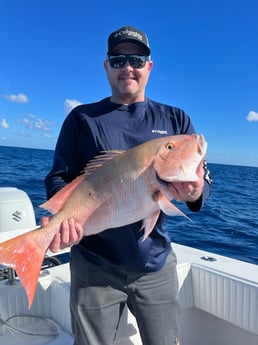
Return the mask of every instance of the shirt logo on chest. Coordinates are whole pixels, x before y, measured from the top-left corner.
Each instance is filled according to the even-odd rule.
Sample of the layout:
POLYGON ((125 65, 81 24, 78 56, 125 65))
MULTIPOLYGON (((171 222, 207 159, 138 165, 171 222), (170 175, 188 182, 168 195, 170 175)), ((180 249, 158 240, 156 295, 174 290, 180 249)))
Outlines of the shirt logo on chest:
POLYGON ((161 135, 165 135, 163 134, 167 135, 168 134, 167 130, 154 129, 153 128, 152 133, 156 133, 161 135))

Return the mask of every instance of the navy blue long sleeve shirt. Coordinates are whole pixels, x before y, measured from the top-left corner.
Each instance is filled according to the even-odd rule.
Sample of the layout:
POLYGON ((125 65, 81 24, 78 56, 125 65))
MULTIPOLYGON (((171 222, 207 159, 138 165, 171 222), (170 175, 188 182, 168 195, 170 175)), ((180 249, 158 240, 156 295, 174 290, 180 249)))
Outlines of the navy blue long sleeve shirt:
MULTIPOLYGON (((82 172, 89 160, 98 155, 100 151, 115 150, 127 150, 146 141, 168 135, 191 134, 195 131, 190 119, 183 110, 147 99, 143 102, 138 102, 131 105, 121 105, 110 102, 110 98, 106 98, 96 103, 81 105, 73 109, 67 117, 64 122, 58 138, 52 168, 45 180, 45 185, 48 199, 52 196, 66 184, 71 181, 82 172)), ((138 230, 142 227, 140 222, 119 228, 106 230, 96 235, 85 236, 76 248, 90 260, 96 264, 121 267, 131 271, 144 272, 156 271, 164 265, 165 260, 171 249, 169 237, 165 227, 166 216, 162 212, 152 232, 143 243, 141 239, 142 233, 138 230)), ((210 185, 206 180, 202 197, 194 203, 188 203, 188 207, 193 211, 198 211, 210 194, 210 185)))

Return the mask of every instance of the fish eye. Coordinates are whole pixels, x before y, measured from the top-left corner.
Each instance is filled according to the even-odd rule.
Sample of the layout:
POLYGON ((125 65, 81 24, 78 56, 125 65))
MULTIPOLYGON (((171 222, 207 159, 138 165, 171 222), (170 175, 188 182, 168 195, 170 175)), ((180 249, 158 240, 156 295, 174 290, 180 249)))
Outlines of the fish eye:
POLYGON ((174 149, 174 147, 173 143, 167 143, 165 146, 168 151, 170 151, 174 149))

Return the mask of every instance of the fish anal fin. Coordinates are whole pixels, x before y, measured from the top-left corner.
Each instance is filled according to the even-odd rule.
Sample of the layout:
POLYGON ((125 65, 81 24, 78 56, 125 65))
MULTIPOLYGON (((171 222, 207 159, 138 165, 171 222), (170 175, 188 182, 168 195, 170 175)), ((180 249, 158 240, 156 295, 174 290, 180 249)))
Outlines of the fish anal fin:
POLYGON ((71 194, 78 185, 85 179, 85 175, 80 175, 72 181, 66 185, 51 198, 47 201, 39 206, 40 207, 47 210, 53 214, 55 214, 62 209, 63 206, 71 194))
POLYGON ((153 212, 150 217, 146 218, 143 220, 143 224, 141 230, 145 229, 144 230, 144 235, 142 241, 143 242, 149 235, 152 231, 158 219, 160 212, 160 210, 156 210, 158 211, 153 212))
POLYGON ((28 307, 30 310, 35 294, 36 290, 41 267, 44 257, 45 252, 45 248, 40 247, 37 242, 34 241, 33 237, 29 236, 24 237, 28 234, 24 234, 9 240, 0 244, 0 263, 8 267, 14 268, 17 273, 26 292, 28 300, 28 307))

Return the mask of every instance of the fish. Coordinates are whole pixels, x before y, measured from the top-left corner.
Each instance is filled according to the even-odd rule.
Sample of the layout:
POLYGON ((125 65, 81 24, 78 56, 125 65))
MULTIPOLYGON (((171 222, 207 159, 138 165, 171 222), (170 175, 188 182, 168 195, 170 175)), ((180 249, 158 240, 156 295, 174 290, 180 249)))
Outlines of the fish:
POLYGON ((169 191, 169 184, 175 182, 190 182, 199 180, 196 170, 206 153, 207 143, 203 135, 193 134, 183 134, 153 139, 126 151, 118 150, 103 152, 89 162, 83 172, 71 182, 66 185, 51 198, 40 206, 52 213, 48 225, 44 227, 40 227, 8 240, 0 244, 0 263, 6 266, 14 268, 26 292, 28 301, 28 309, 31 308, 36 291, 40 272, 44 256, 55 234, 59 232, 60 226, 63 221, 73 217, 84 226, 84 236, 94 235, 106 230, 123 226, 140 221, 142 221, 142 225, 139 231, 143 231, 142 242, 148 237, 155 225, 161 211, 170 216, 187 216, 171 202, 173 198, 169 191))

